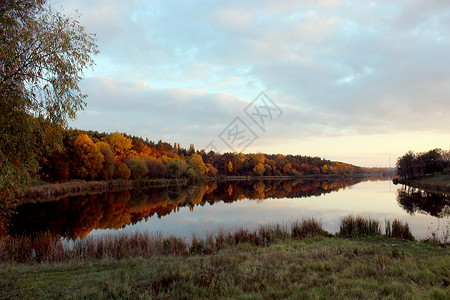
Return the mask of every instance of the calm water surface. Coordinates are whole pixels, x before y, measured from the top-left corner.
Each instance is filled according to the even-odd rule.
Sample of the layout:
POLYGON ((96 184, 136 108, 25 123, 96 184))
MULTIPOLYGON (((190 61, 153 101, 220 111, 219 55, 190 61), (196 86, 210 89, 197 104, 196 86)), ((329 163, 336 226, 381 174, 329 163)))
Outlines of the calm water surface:
POLYGON ((180 188, 175 187, 101 194, 66 198, 55 201, 22 205, 13 221, 12 233, 25 233, 30 234, 41 231, 49 231, 70 239, 88 236, 96 236, 108 233, 132 232, 137 231, 160 232, 164 235, 176 235, 188 238, 194 233, 201 236, 208 232, 215 232, 220 229, 229 230, 239 227, 256 228, 259 224, 280 223, 311 217, 321 220, 325 230, 334 233, 338 230, 341 217, 351 214, 365 216, 381 220, 384 225, 384 220, 397 218, 407 222, 416 238, 425 238, 438 229, 441 234, 449 229, 450 199, 445 195, 436 195, 393 185, 390 180, 360 181, 354 179, 345 181, 276 181, 226 182, 180 188))

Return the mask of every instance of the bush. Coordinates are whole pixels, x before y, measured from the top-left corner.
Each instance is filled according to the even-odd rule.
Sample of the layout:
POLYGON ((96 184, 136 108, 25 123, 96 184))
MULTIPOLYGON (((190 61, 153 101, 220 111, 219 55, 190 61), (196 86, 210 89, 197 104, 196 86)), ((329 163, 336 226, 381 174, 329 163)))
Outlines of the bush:
POLYGON ((164 178, 166 174, 166 169, 163 163, 157 159, 153 157, 149 157, 144 159, 148 170, 147 174, 149 178, 164 178))
POLYGON ((114 178, 119 179, 129 179, 131 175, 131 172, 126 164, 122 163, 117 167, 117 168, 114 175, 114 178))
POLYGON ((148 173, 148 169, 145 161, 140 158, 135 157, 137 158, 132 158, 127 161, 127 165, 131 172, 131 178, 134 180, 138 180, 142 178, 148 173))

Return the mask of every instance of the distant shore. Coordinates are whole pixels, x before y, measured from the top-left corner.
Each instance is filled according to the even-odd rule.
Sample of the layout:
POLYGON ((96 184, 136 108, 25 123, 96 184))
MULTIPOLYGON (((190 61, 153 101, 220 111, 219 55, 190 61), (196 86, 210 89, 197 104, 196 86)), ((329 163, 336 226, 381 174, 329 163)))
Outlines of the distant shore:
POLYGON ((429 191, 444 192, 450 192, 450 174, 441 174, 437 175, 428 176, 407 180, 408 179, 394 178, 393 180, 394 184, 402 184, 421 189, 429 191))

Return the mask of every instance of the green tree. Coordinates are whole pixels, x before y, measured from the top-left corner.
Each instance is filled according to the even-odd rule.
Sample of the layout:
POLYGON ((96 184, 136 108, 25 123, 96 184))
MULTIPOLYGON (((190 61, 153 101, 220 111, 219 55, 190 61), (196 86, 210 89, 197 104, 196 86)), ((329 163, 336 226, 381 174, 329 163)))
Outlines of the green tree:
POLYGON ((55 131, 67 125, 67 119, 75 117, 77 111, 85 107, 84 96, 78 86, 83 70, 94 65, 92 57, 98 52, 93 35, 86 33, 84 27, 80 25, 76 19, 69 18, 59 13, 54 13, 46 3, 46 0, 2 0, 0 4, 0 127, 0 212, 4 213, 13 203, 11 195, 14 189, 29 182, 38 169, 38 159, 43 148, 53 146, 54 141, 58 141, 55 131))
POLYGON ((194 173, 194 177, 202 177, 204 176, 206 171, 207 171, 207 167, 205 165, 201 156, 197 154, 194 153, 191 157, 188 162, 188 165, 192 167, 194 173))
POLYGON ((129 168, 131 172, 131 178, 135 180, 138 180, 142 178, 147 174, 148 170, 146 163, 144 160, 138 157, 134 157, 136 158, 132 158, 127 161, 127 165, 129 168))

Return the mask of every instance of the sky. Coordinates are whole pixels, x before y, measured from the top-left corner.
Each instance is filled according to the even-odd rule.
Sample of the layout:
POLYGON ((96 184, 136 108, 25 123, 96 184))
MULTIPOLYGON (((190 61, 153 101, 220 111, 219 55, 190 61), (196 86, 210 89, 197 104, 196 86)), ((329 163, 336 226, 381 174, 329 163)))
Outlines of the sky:
POLYGON ((100 52, 95 58, 96 68, 86 71, 80 85, 86 95, 87 108, 68 124, 74 128, 107 132, 124 132, 156 141, 160 140, 188 147, 193 143, 196 149, 211 149, 221 152, 236 151, 309 155, 371 167, 395 166, 396 159, 409 150, 420 152, 437 148, 450 149, 450 13, 450 0, 343 1, 339 0, 267 1, 192 1, 52 0, 53 10, 61 10, 68 16, 80 15, 79 20, 89 33, 95 33, 100 52))

